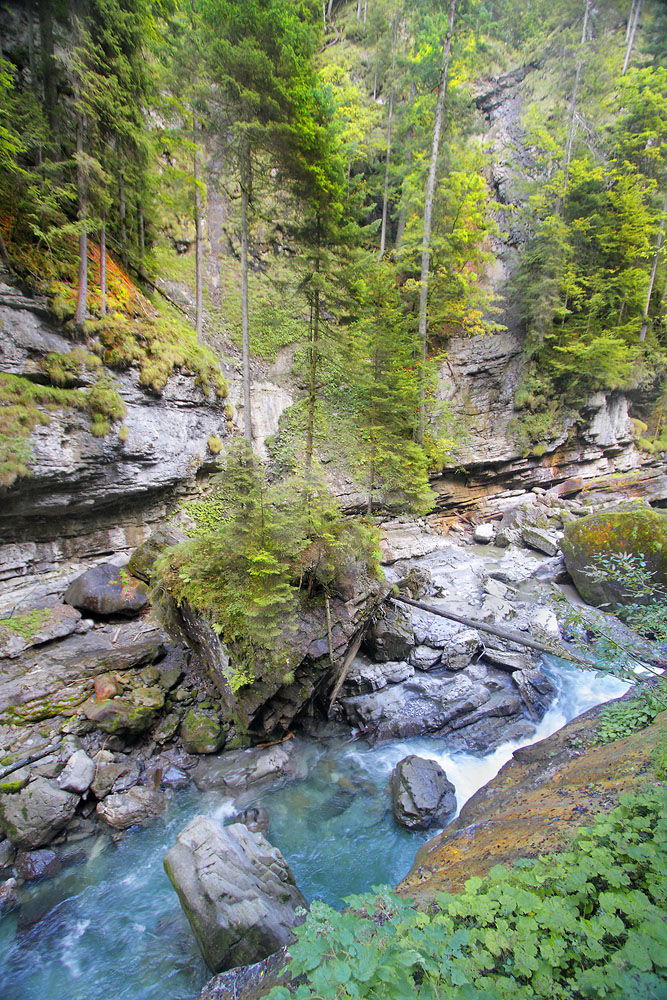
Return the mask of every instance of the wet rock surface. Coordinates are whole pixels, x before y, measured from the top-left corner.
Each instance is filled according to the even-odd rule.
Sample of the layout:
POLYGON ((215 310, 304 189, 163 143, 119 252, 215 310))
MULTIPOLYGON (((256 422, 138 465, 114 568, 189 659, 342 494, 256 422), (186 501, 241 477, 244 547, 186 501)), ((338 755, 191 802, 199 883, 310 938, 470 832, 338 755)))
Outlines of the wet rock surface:
POLYGON ((175 846, 164 857, 165 869, 177 893, 209 967, 215 972, 256 962, 279 950, 292 939, 294 927, 301 918, 297 912, 306 904, 282 855, 259 833, 253 833, 240 823, 224 828, 211 819, 201 816, 192 820, 179 835, 175 846))
POLYGON ((105 617, 116 615, 127 617, 135 617, 149 607, 148 589, 146 583, 132 576, 125 568, 109 563, 102 563, 90 569, 70 583, 64 595, 65 602, 82 611, 105 617))
POLYGON ((453 784, 449 781, 445 772, 437 762, 414 755, 410 755, 398 763, 392 774, 392 808, 394 817, 399 824, 409 829, 424 829, 436 825, 443 825, 456 809, 456 798, 453 784))

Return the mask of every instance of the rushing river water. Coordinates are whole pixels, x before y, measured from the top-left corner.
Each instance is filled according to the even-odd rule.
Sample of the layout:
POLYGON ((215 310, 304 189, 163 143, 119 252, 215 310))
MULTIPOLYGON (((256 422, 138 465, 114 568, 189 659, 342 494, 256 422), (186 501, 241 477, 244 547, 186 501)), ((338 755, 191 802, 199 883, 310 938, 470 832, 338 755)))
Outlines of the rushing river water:
MULTIPOLYGON (((148 828, 127 833, 115 847, 101 836, 84 861, 31 888, 21 909, 0 920, 0 998, 6 1000, 160 1000, 196 996, 210 975, 162 866, 162 858, 188 820, 198 812, 225 819, 235 812, 232 802, 216 792, 200 793, 191 788, 173 796, 167 815, 148 828)), ((409 833, 393 823, 387 784, 393 766, 409 752, 438 759, 456 787, 458 808, 499 770, 521 743, 506 744, 484 758, 448 750, 446 739, 422 738, 385 743, 373 748, 362 742, 344 743, 339 740, 305 741, 299 749, 308 763, 308 778, 259 795, 257 801, 268 809, 271 822, 269 838, 284 853, 306 898, 320 898, 338 907, 344 897, 380 884, 394 884, 407 873, 419 845, 437 832, 409 833)), ((614 679, 574 670, 556 659, 546 666, 560 693, 533 739, 542 739, 591 706, 623 693, 626 686, 614 679)))

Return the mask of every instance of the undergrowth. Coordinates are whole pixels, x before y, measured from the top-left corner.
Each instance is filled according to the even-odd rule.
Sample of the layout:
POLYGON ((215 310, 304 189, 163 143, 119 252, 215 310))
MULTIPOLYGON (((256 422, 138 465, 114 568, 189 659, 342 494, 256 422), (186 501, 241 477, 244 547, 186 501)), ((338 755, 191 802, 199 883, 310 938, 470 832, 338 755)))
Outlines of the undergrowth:
POLYGON ((471 878, 458 896, 439 894, 435 913, 422 913, 388 889, 347 899, 348 909, 340 914, 322 902, 314 901, 304 925, 297 929, 298 942, 290 947, 290 975, 306 979, 292 991, 277 986, 268 994, 269 1000, 320 998, 328 1000, 404 1000, 408 997, 430 1000, 559 1000, 578 997, 659 1000, 667 995, 667 791, 662 787, 639 796, 621 796, 621 804, 609 814, 597 816, 592 828, 579 830, 569 851, 519 863, 511 870, 496 865, 485 878, 471 878))

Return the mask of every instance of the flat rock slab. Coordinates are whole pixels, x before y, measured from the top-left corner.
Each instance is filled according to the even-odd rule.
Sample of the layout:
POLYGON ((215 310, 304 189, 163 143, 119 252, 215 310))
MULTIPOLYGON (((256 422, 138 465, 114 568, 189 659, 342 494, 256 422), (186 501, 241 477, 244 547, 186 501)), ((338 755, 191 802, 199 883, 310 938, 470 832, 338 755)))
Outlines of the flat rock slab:
POLYGON ((73 581, 64 593, 65 601, 77 608, 101 616, 121 615, 134 618, 150 605, 147 584, 133 576, 127 570, 109 563, 104 563, 90 569, 73 581))
POLYGON ((307 905, 284 858, 260 833, 253 833, 241 824, 222 827, 210 817, 196 816, 178 836, 177 842, 164 857, 164 865, 194 932, 206 961, 212 971, 217 972, 259 961, 292 941, 293 929, 300 920, 299 910, 307 905))
POLYGON ((82 617, 80 611, 67 604, 57 604, 51 607, 34 609, 0 620, 0 659, 16 657, 25 650, 72 634, 78 627, 82 617))
POLYGON ((38 777, 19 791, 0 795, 0 826, 9 840, 16 846, 29 850, 47 845, 72 818, 79 800, 79 796, 63 790, 45 778, 38 777))
POLYGON ((231 792, 239 792, 267 781, 294 775, 295 770, 292 760, 294 749, 294 741, 290 740, 280 745, 268 748, 256 748, 226 753, 220 757, 202 759, 194 771, 194 781, 199 791, 218 790, 227 790, 231 792))

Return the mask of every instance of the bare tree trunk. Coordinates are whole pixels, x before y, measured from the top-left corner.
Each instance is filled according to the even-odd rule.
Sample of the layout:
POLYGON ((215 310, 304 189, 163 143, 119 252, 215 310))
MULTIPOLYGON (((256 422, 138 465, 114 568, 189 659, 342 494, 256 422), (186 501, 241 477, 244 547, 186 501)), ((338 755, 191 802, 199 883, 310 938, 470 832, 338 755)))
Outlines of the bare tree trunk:
POLYGON ((451 50, 456 6, 456 0, 450 0, 448 24, 448 28, 443 47, 443 60, 435 113, 431 157, 425 197, 419 304, 419 334, 422 356, 422 371, 421 376, 418 439, 420 444, 424 442, 426 417, 425 374, 427 355, 427 314, 432 212, 435 188, 439 148, 451 50))
POLYGON ((137 206, 139 245, 140 258, 139 273, 142 279, 146 278, 145 263, 145 229, 143 209, 141 200, 139 200, 137 206))
POLYGON ((320 294, 319 282, 320 264, 320 248, 321 236, 320 219, 318 213, 316 228, 316 252, 314 269, 315 287, 311 310, 311 333, 309 367, 308 419, 307 428, 305 466, 309 471, 311 467, 314 449, 314 424, 316 397, 316 380, 319 340, 320 294))
POLYGON ((57 123, 54 46, 52 8, 51 0, 39 0, 40 39, 41 43, 41 53, 44 99, 49 124, 52 134, 57 135, 57 123))
POLYGON ((126 219, 126 205, 125 180, 122 167, 120 168, 118 181, 119 187, 119 216, 121 236, 121 258, 123 265, 126 269, 129 265, 127 236, 126 219))
POLYGON ((327 15, 328 19, 331 20, 333 3, 333 0, 328 0, 327 15))
POLYGON ((648 290, 643 317, 643 321, 640 333, 640 341, 644 343, 648 327, 650 306, 654 288, 657 271, 667 218, 667 192, 663 204, 663 211, 660 224, 648 290))
POLYGON ((642 9, 643 0, 637 0, 634 16, 626 50, 624 62, 621 75, 625 75, 628 68, 634 43, 635 35, 642 9))
POLYGON ((82 325, 86 319, 87 309, 88 250, 87 245, 87 197, 85 171, 83 162, 84 148, 84 136, 85 120, 83 115, 79 113, 77 123, 77 133, 76 137, 77 151, 77 192, 79 204, 78 216, 81 224, 78 243, 79 257, 77 304, 74 319, 76 324, 82 325))
POLYGON ((568 110, 568 130, 563 162, 563 191, 556 204, 556 214, 560 215, 564 203, 569 181, 569 171, 571 163, 574 139, 576 132, 576 117, 578 94, 584 60, 583 55, 583 48, 587 39, 588 23, 591 4, 591 0, 586 0, 580 46, 580 50, 577 57, 575 81, 573 91, 568 110))
POLYGON ((357 20, 361 20, 362 12, 362 0, 358 0, 357 5, 357 20))
POLYGON ((107 314, 106 291, 106 216, 103 210, 102 217, 100 240, 100 275, 101 313, 103 316, 107 314))
POLYGON ((390 93, 389 112, 388 117, 385 168, 380 246, 379 259, 383 258, 386 248, 386 234, 387 228, 388 206, 389 179, 394 98, 394 82, 396 47, 397 43, 398 16, 397 14, 394 21, 390 93))
POLYGON ((368 0, 364 0, 363 24, 364 28, 366 28, 367 21, 368 5, 368 0))
POLYGON ((248 138, 244 136, 242 141, 241 160, 241 206, 242 210, 241 229, 242 337, 243 372, 244 424, 244 436, 251 447, 253 439, 251 405, 250 382, 249 312, 248 305, 248 208, 251 179, 250 151, 248 138))
MULTIPOLYGON (((398 248, 402 240, 407 220, 407 204, 405 198, 402 198, 398 216, 395 247, 398 248)), ((406 138, 406 147, 405 162, 406 166, 405 175, 409 174, 412 161, 412 148, 411 144, 414 136, 414 127, 412 122, 407 129, 406 138)), ((416 85, 413 80, 411 84, 410 103, 413 104, 416 94, 416 85)))
POLYGON ((637 0, 632 0, 631 8, 629 14, 626 28, 625 41, 627 43, 629 39, 634 19, 635 9, 637 0))
POLYGON ((194 163, 194 211, 195 233, 195 322, 197 339, 201 340, 203 329, 203 287, 202 268, 203 258, 201 212, 200 170, 199 157, 199 150, 196 143, 196 118, 194 121, 195 139, 193 159, 194 163))

